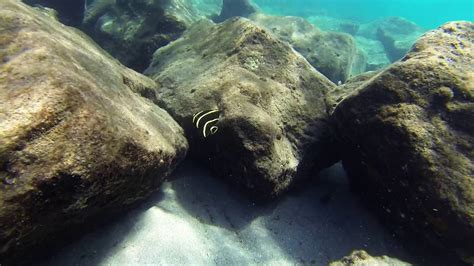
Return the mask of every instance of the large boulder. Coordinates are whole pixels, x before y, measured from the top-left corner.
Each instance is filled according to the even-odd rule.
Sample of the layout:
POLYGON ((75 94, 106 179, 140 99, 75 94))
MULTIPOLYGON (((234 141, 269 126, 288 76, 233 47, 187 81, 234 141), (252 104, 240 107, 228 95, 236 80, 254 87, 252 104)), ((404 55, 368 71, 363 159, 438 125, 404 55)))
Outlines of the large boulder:
POLYGON ((387 220, 424 236, 433 243, 454 250, 466 261, 474 263, 474 71, 474 24, 469 22, 453 22, 445 25, 434 31, 425 34, 405 57, 366 82, 338 105, 333 115, 340 137, 343 162, 355 184, 387 220))
POLYGON ((328 118, 325 94, 336 85, 313 69, 309 63, 286 43, 279 40, 270 33, 246 19, 231 19, 216 25, 206 19, 194 25, 181 38, 156 52, 152 63, 145 73, 161 85, 154 99, 172 114, 175 119, 184 127, 190 140, 191 153, 209 164, 220 175, 230 180, 257 198, 266 199, 279 195, 298 179, 306 177, 311 172, 311 168, 318 170, 332 164, 335 159, 327 148, 332 129, 328 126, 328 118), (217 108, 221 113, 217 133, 204 138, 201 129, 197 130, 193 123, 193 115, 198 112, 217 108))
POLYGON ((104 51, 82 34, 15 0, 1 0, 0 5, 0 264, 5 265, 27 258, 34 253, 42 253, 52 246, 63 244, 64 238, 75 235, 101 219, 111 219, 111 215, 121 212, 128 206, 150 195, 184 156, 187 149, 187 143, 181 127, 163 110, 141 95, 153 90, 157 86, 153 81, 119 64, 104 51))
POLYGON ((341 82, 345 82, 349 77, 365 71, 365 59, 358 51, 354 40, 349 34, 334 32, 325 32, 320 30, 301 17, 281 16, 271 16, 258 13, 251 16, 250 19, 259 25, 267 29, 283 40, 289 43, 293 48, 304 56, 310 64, 332 81, 336 83, 341 82))

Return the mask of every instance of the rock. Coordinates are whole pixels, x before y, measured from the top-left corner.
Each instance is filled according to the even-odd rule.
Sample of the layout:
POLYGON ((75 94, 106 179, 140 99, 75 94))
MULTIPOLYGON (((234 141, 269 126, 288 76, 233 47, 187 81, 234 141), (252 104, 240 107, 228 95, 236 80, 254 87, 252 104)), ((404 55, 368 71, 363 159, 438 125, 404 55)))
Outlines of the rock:
POLYGON ((222 3, 222 8, 220 14, 220 15, 213 19, 216 22, 222 22, 229 18, 238 16, 243 17, 249 17, 249 16, 257 11, 256 7, 252 5, 249 1, 250 0, 223 0, 222 3))
POLYGON ((360 36, 356 36, 355 39, 357 46, 362 52, 366 57, 366 62, 365 71, 374 71, 382 69, 386 67, 391 64, 391 62, 386 53, 383 45, 380 41, 367 38, 360 36))
POLYGON ((0 5, 0 160, 0 264, 7 265, 20 263, 34 254, 48 253, 50 249, 64 244, 64 240, 85 232, 87 228, 102 220, 111 219, 132 204, 150 195, 185 155, 188 146, 182 128, 163 110, 142 96, 157 87, 153 81, 119 64, 104 51, 77 30, 65 26, 45 15, 15 0, 1 0, 0 5))
POLYGON ((408 266, 412 264, 401 261, 395 258, 391 258, 387 256, 371 257, 366 251, 362 250, 357 250, 352 252, 350 256, 347 256, 338 261, 332 262, 328 266, 408 266))
POLYGON ((390 61, 394 62, 402 58, 410 49, 414 42, 426 31, 412 22, 400 17, 389 17, 383 19, 360 25, 357 35, 367 38, 380 41, 381 42, 390 61))
POLYGON ((365 71, 365 66, 364 57, 359 56, 354 40, 350 35, 342 33, 332 32, 323 32, 302 18, 296 17, 270 16, 262 14, 255 14, 249 18, 259 25, 266 28, 283 40, 292 45, 294 49, 300 53, 307 59, 309 63, 333 82, 338 83, 339 81, 344 82, 352 75, 356 75, 365 71))
POLYGON ((87 7, 82 28, 97 42, 106 50, 125 65, 137 71, 142 72, 149 64, 153 53, 157 48, 161 47, 178 38, 187 27, 200 18, 191 1, 187 0, 174 0, 164 1, 154 0, 150 1, 138 0, 132 0, 128 1, 120 0, 96 0, 87 7))
POLYGON ((359 29, 360 25, 357 21, 342 19, 333 17, 325 16, 313 16, 308 16, 307 20, 312 24, 316 26, 320 29, 326 31, 344 32, 355 36, 359 29))
POLYGON ((318 170, 331 165, 335 159, 327 148, 331 134, 327 121, 328 116, 325 95, 335 85, 311 67, 303 57, 297 53, 286 43, 279 40, 270 33, 246 19, 231 19, 217 25, 205 20, 194 25, 179 39, 156 51, 152 63, 145 73, 161 85, 154 99, 167 110, 184 128, 190 141, 190 152, 199 159, 206 162, 218 174, 226 178, 258 199, 268 199, 278 196, 298 179, 306 177, 312 168, 318 170), (218 133, 203 139, 201 132, 192 124, 193 113, 218 108, 222 112, 218 125, 218 133))
POLYGON ((425 34, 405 57, 365 83, 338 105, 332 117, 336 123, 341 144, 343 163, 357 187, 387 221, 400 226, 400 230, 420 234, 434 244, 455 251, 467 262, 474 263, 474 125, 474 61, 474 24, 469 22, 453 22, 445 25, 434 31, 425 34))
POLYGON ((368 80, 373 77, 381 71, 369 71, 354 77, 350 78, 347 82, 343 84, 338 86, 331 90, 327 97, 327 102, 330 107, 331 105, 330 113, 332 113, 338 104, 355 91, 368 80))

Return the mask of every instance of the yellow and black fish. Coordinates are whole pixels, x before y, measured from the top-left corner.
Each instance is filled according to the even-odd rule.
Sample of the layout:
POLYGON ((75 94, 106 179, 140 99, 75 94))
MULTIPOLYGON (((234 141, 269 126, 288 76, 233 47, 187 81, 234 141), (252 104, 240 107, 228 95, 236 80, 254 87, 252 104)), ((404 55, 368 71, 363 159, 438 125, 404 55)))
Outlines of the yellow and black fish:
POLYGON ((202 133, 203 137, 207 137, 210 135, 215 134, 218 130, 217 124, 219 120, 220 114, 221 113, 218 109, 214 109, 212 110, 202 111, 195 114, 194 113, 193 119, 193 123, 200 132, 202 133))

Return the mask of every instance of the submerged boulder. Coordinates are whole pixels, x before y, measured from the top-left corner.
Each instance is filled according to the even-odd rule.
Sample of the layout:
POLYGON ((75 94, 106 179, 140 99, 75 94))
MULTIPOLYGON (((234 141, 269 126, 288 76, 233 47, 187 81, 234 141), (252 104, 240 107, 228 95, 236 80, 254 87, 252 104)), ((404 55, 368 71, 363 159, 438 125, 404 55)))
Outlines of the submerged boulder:
POLYGON ((38 12, 16 0, 1 0, 0 6, 0 263, 7 265, 24 259, 35 253, 43 253, 53 246, 63 245, 65 238, 85 231, 86 227, 119 212, 155 191, 166 176, 185 155, 187 147, 182 128, 163 110, 141 95, 157 87, 153 81, 119 64, 104 51, 77 30, 63 25, 43 13, 38 12))
POLYGON ((370 39, 379 41, 383 46, 387 56, 391 62, 401 59, 410 49, 416 40, 426 31, 414 23, 401 17, 389 17, 368 23, 362 24, 356 34, 356 35, 370 39))
POLYGON ((328 117, 325 96, 335 85, 311 67, 306 60, 286 43, 279 40, 270 33, 246 19, 231 19, 217 25, 205 20, 194 25, 181 38, 156 52, 152 63, 145 73, 161 85, 154 98, 160 105, 164 106, 186 130, 191 143, 191 153, 209 164, 215 172, 243 188, 257 198, 267 199, 277 196, 287 189, 296 179, 305 177, 314 169, 319 170, 332 164, 335 159, 327 148, 332 133, 328 123, 328 117), (198 112, 214 109, 221 111, 220 119, 216 126, 218 131, 205 138, 202 133, 202 123, 198 130, 193 122, 193 115, 198 112))
POLYGON ((257 12, 257 8, 250 3, 249 0, 222 0, 222 7, 221 11, 219 15, 213 19, 216 22, 222 22, 226 20, 227 19, 238 16, 243 17, 248 17, 254 13, 257 12))
POLYGON ((332 81, 336 83, 340 82, 344 82, 352 75, 356 75, 365 71, 366 58, 359 54, 354 40, 349 34, 334 32, 325 32, 318 29, 303 18, 286 16, 271 16, 258 13, 250 17, 251 20, 272 32, 281 39, 289 43, 293 48, 304 56, 310 64, 332 81))
POLYGON ((189 25, 200 18, 191 1, 187 0, 170 0, 166 1, 156 0, 131 0, 127 1, 119 0, 94 0, 87 6, 82 27, 88 34, 106 50, 127 66, 141 72, 148 66, 153 53, 157 48, 161 47, 178 38, 189 25))
POLYGON ((337 107, 333 115, 340 137, 343 162, 354 183, 390 223, 401 225, 400 230, 419 233, 432 242, 455 251, 467 262, 474 263, 474 71, 474 24, 469 22, 453 22, 445 25, 434 31, 425 34, 404 58, 361 85, 356 92, 345 98, 337 107))

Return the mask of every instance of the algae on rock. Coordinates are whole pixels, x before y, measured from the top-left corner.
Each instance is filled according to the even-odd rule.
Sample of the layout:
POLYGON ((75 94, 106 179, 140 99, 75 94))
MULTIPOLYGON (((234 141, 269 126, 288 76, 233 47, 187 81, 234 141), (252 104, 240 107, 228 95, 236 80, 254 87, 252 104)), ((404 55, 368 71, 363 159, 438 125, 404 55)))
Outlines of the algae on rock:
POLYGON ((332 116, 338 128, 343 162, 356 185, 390 223, 399 225, 402 231, 419 233, 431 242, 455 251, 467 262, 474 263, 474 125, 474 33, 474 24, 469 22, 452 22, 426 34, 416 42, 411 50, 406 56, 363 84, 353 93, 338 105, 332 116))
POLYGON ((232 19, 217 25, 205 20, 194 25, 178 40, 156 51, 153 61, 145 73, 161 85, 154 98, 162 106, 184 127, 191 142, 191 153, 211 166, 215 172, 228 179, 257 198, 270 198, 278 196, 296 181, 330 165, 336 160, 328 147, 331 129, 329 125, 325 95, 335 85, 321 74, 314 70, 306 60, 286 43, 279 40, 272 34, 248 20, 242 18, 232 19), (202 140, 192 123, 193 113, 216 108, 222 111, 218 133, 202 140))
POLYGON ((157 87, 154 81, 121 65, 87 37, 75 29, 65 26, 48 16, 15 0, 1 0, 0 5, 0 27, 2 31, 0 43, 0 141, 0 264, 13 264, 25 262, 31 255, 41 253, 64 243, 65 238, 83 233, 98 220, 111 217, 154 192, 167 175, 186 154, 187 144, 182 128, 162 109, 140 95, 157 87))

